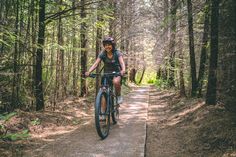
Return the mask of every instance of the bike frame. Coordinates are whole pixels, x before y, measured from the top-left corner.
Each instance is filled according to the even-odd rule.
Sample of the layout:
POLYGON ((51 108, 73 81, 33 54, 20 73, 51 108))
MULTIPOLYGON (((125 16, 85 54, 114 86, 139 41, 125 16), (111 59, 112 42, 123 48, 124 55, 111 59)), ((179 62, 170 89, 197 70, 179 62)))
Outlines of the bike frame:
MULTIPOLYGON (((98 135, 103 139, 104 139, 108 136, 109 132, 110 124, 110 115, 114 124, 118 123, 117 122, 116 117, 118 115, 119 111, 116 107, 115 109, 115 104, 114 100, 118 100, 113 98, 117 97, 113 91, 113 77, 116 76, 120 76, 120 73, 113 72, 115 73, 108 73, 102 74, 102 75, 101 85, 98 93, 96 97, 95 108, 95 123, 98 135), (101 103, 101 97, 104 93, 105 94, 106 102, 106 112, 104 113, 101 112, 102 108, 101 103), (102 126, 104 126, 103 124, 101 125, 100 117, 101 115, 105 115, 107 117, 106 120, 105 128, 102 126), (105 129, 104 131, 102 130, 105 129)), ((97 77, 95 76, 100 76, 101 74, 90 74, 89 76, 93 78, 97 77)))
POLYGON ((102 77, 102 81, 100 89, 101 90, 104 92, 106 92, 107 96, 108 101, 107 99, 106 109, 106 113, 104 114, 109 114, 113 103, 115 102, 112 101, 113 91, 113 87, 112 78, 114 78, 108 75, 103 75, 102 77))

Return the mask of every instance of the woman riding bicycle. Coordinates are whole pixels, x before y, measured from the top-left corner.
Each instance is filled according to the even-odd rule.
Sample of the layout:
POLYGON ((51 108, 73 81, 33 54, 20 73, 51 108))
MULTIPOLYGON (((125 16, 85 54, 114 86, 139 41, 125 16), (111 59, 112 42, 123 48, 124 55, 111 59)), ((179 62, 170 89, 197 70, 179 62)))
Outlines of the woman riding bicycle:
POLYGON ((124 101, 123 100, 121 96, 121 78, 122 75, 123 76, 125 72, 125 64, 124 62, 122 53, 115 48, 115 44, 116 46, 114 39, 111 37, 106 37, 103 41, 104 50, 98 55, 98 57, 95 62, 85 74, 87 76, 89 76, 92 71, 95 70, 99 63, 102 61, 104 62, 104 73, 119 72, 120 72, 121 75, 121 76, 117 76, 116 75, 113 79, 113 84, 115 88, 116 94, 118 97, 117 103, 120 104, 124 101))

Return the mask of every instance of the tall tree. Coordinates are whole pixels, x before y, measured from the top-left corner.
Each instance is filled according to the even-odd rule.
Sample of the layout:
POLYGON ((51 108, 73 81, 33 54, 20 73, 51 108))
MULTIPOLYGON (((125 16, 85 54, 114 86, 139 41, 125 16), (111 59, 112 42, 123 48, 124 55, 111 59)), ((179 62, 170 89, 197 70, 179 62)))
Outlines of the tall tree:
POLYGON ((210 61, 209 70, 208 81, 206 99, 206 103, 210 105, 215 105, 216 103, 216 92, 217 74, 217 70, 218 52, 218 28, 219 10, 219 6, 220 0, 213 0, 215 1, 211 1, 211 38, 210 49, 211 47, 210 54, 210 61))
MULTIPOLYGON (((168 52, 169 42, 168 44, 169 38, 170 29, 169 26, 170 21, 169 14, 169 0, 162 0, 164 1, 163 4, 164 20, 165 25, 164 26, 163 33, 162 37, 163 35, 164 49, 164 56, 163 58, 167 56, 168 52)), ((161 69, 161 75, 160 75, 163 80, 167 80, 167 68, 168 64, 165 60, 164 62, 165 66, 161 69)))
POLYGON ((16 12, 15 29, 15 49, 13 59, 14 60, 13 67, 13 73, 14 71, 13 80, 12 95, 12 99, 11 110, 13 110, 17 105, 15 104, 17 104, 19 100, 18 101, 19 97, 18 95, 19 93, 19 82, 18 78, 19 76, 18 72, 19 72, 18 62, 19 52, 18 53, 19 49, 19 11, 20 5, 19 0, 17 0, 16 5, 16 12))
POLYGON ((125 32, 126 28, 125 30, 126 24, 126 15, 127 11, 126 7, 128 3, 128 1, 124 0, 122 0, 120 6, 121 4, 120 8, 121 6, 120 11, 121 9, 120 16, 120 26, 121 24, 120 29, 120 37, 121 35, 120 39, 121 38, 120 44, 120 48, 123 52, 125 49, 125 32))
MULTIPOLYGON (((36 46, 35 46, 37 42, 37 31, 36 33, 35 28, 37 23, 36 21, 38 20, 37 15, 35 10, 36 10, 35 8, 36 4, 34 0, 31 0, 31 35, 32 33, 31 37, 30 41, 31 40, 30 44, 31 50, 29 51, 31 51, 33 55, 31 61, 29 62, 33 65, 36 65, 35 55, 37 50, 36 46)), ((34 80, 35 82, 36 68, 34 66, 30 66, 29 71, 29 79, 32 80, 31 85, 30 91, 29 94, 30 92, 30 97, 32 97, 33 98, 35 93, 34 91, 35 87, 35 83, 34 80)), ((35 105, 34 103, 36 102, 32 101, 31 102, 30 108, 31 108, 35 105)))
POLYGON ((228 110, 234 113, 236 112, 236 100, 235 98, 236 92, 236 50, 236 5, 235 0, 228 0, 226 1, 220 1, 223 3, 220 5, 219 20, 219 37, 218 35, 219 41, 219 49, 217 71, 217 97, 225 106, 228 110))
POLYGON ((202 88, 204 77, 206 65, 207 51, 208 36, 209 32, 209 0, 206 0, 205 5, 205 10, 204 14, 205 12, 204 21, 204 26, 202 42, 201 54, 200 61, 199 71, 198 80, 198 96, 201 96, 202 94, 202 88))
POLYGON ((81 87, 79 88, 81 88, 80 92, 81 90, 80 96, 85 96, 87 93, 87 89, 86 80, 84 75, 87 70, 87 25, 85 19, 86 18, 85 5, 86 0, 81 0, 81 9, 80 16, 82 20, 81 26, 80 28, 80 32, 81 48, 81 87))
MULTIPOLYGON (((183 24, 182 20, 179 20, 179 31, 178 29, 179 35, 179 40, 178 44, 179 50, 179 77, 180 95, 182 96, 186 96, 185 88, 184 73, 184 57, 183 46, 184 48, 183 39, 183 34, 184 34, 182 30, 183 24)), ((183 7, 181 3, 180 9, 178 10, 180 10, 180 14, 181 14, 183 9, 181 8, 183 7)))
MULTIPOLYGON (((64 55, 65 57, 64 52, 63 45, 64 47, 63 31, 63 24, 62 20, 61 15, 59 15, 58 22, 58 33, 57 35, 59 48, 58 51, 59 56, 58 60, 60 68, 59 72, 60 76, 59 87, 60 97, 63 98, 65 97, 66 91, 66 86, 65 73, 64 68, 65 70, 64 55)), ((60 0, 59 3, 59 11, 62 11, 61 4, 62 6, 62 0, 60 0)))
POLYGON ((194 46, 194 42, 193 25, 193 17, 192 13, 193 15, 192 6, 192 2, 191 0, 187 0, 188 20, 189 39, 189 45, 190 59, 191 75, 192 86, 191 93, 192 96, 196 96, 197 86, 196 69, 195 55, 194 46))
MULTIPOLYGON (((76 40, 77 42, 76 37, 76 14, 74 9, 73 11, 73 18, 72 16, 73 20, 72 33, 72 68, 73 66, 72 71, 73 71, 72 74, 73 78, 72 79, 73 84, 72 87, 73 88, 72 91, 73 95, 77 95, 77 74, 76 59, 77 58, 76 53, 76 49, 75 51, 76 45, 76 40)), ((73 0, 72 5, 72 7, 75 7, 75 1, 77 0, 73 0)))
POLYGON ((35 89, 36 105, 36 109, 37 111, 45 109, 44 108, 44 97, 43 88, 42 71, 43 51, 43 50, 45 39, 45 0, 40 0, 39 3, 39 18, 38 39, 38 43, 37 41, 38 47, 36 53, 36 58, 35 73, 36 71, 35 80, 35 89))
POLYGON ((177 1, 175 0, 171 0, 171 8, 170 12, 171 16, 170 21, 170 28, 171 34, 170 38, 169 51, 169 62, 170 66, 169 73, 169 81, 168 79, 169 84, 171 87, 175 86, 175 75, 174 77, 175 71, 175 55, 176 51, 175 53, 176 35, 176 19, 177 5, 177 1))
MULTIPOLYGON (((96 49, 95 58, 97 58, 101 50, 101 46, 102 34, 102 28, 98 26, 96 32, 96 49)), ((104 2, 100 2, 98 3, 97 12, 97 21, 98 23, 103 21, 103 20, 102 16, 100 8, 101 9, 102 9, 104 4, 102 3, 104 2)), ((96 77, 96 94, 97 94, 99 90, 100 78, 98 77, 96 77)), ((98 65, 96 69, 96 73, 99 73, 100 71, 100 65, 98 65)))
POLYGON ((117 35, 116 32, 117 34, 116 30, 117 26, 116 25, 117 9, 117 1, 115 0, 111 0, 109 1, 110 5, 110 8, 111 6, 113 12, 112 16, 114 17, 114 19, 112 18, 109 20, 109 33, 112 37, 116 39, 117 35))

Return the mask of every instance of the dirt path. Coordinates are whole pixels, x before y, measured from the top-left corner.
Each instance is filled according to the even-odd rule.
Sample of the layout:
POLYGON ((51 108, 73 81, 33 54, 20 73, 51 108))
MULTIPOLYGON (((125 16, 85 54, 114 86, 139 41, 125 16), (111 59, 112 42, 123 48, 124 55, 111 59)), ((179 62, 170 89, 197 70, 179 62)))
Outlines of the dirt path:
POLYGON ((39 139, 35 141, 32 139, 25 143, 18 142, 12 143, 10 142, 0 146, 0 156, 13 157, 191 157, 200 157, 204 156, 211 157, 236 157, 236 123, 232 121, 233 115, 226 111, 221 105, 211 106, 204 105, 204 101, 200 99, 187 99, 178 97, 178 94, 168 91, 160 91, 153 87, 134 87, 132 92, 124 96, 124 102, 121 107, 120 114, 120 118, 117 125, 111 125, 110 134, 105 140, 101 140, 97 134, 94 123, 93 111, 90 109, 81 120, 79 124, 79 128, 75 127, 75 129, 66 132, 65 126, 58 126, 63 128, 64 133, 58 134, 58 128, 55 129, 55 136, 50 136, 46 138, 39 137, 39 139), (5 149, 8 153, 1 154, 5 149))
POLYGON ((42 146, 35 150, 30 150, 24 154, 24 156, 35 157, 104 157, 110 157, 108 156, 117 157, 144 157, 144 152, 146 133, 146 123, 147 111, 149 95, 149 87, 144 87, 136 89, 126 96, 125 95, 124 104, 122 104, 121 109, 120 118, 118 124, 112 125, 109 136, 104 140, 100 140, 95 130, 94 123, 94 119, 92 116, 89 121, 81 127, 73 132, 43 146, 42 146))

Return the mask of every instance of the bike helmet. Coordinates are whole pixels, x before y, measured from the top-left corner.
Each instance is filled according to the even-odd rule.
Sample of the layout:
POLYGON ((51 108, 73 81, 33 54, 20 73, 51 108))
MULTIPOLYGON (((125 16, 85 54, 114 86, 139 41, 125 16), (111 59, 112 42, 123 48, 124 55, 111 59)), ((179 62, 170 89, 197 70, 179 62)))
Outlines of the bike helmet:
POLYGON ((104 47, 105 45, 106 44, 110 44, 114 47, 112 48, 115 48, 115 40, 111 37, 107 37, 105 38, 104 38, 102 42, 104 47))

